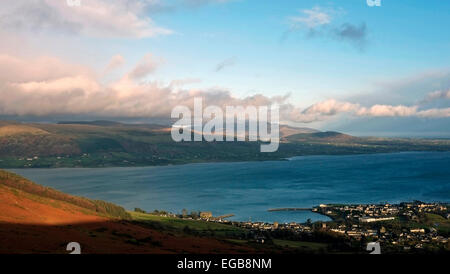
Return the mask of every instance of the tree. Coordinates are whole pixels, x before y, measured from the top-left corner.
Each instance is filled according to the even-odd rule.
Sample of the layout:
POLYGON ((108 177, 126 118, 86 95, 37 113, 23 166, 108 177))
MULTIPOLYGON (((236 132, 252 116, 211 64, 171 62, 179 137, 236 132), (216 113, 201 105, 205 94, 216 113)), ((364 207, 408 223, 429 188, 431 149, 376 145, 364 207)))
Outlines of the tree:
POLYGON ((135 208, 134 211, 140 213, 147 213, 145 211, 139 208, 135 208))
POLYGON ((197 219, 199 216, 199 212, 195 211, 191 211, 191 212, 190 216, 194 219, 197 219))

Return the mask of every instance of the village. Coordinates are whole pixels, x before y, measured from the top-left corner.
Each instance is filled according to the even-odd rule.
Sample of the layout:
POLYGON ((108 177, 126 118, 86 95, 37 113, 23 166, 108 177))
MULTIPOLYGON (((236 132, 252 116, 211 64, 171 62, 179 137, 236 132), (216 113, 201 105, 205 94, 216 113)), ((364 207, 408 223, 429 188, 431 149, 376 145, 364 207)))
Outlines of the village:
POLYGON ((210 212, 200 212, 200 218, 206 221, 224 223, 248 229, 254 232, 256 241, 263 243, 271 237, 296 237, 300 240, 320 240, 320 237, 333 237, 344 242, 350 246, 359 244, 363 245, 368 242, 378 242, 385 248, 397 251, 419 251, 423 249, 449 249, 449 240, 450 214, 448 204, 436 203, 427 203, 417 201, 409 203, 391 204, 328 205, 322 204, 310 210, 329 217, 333 220, 329 222, 317 222, 313 223, 309 220, 305 223, 284 223, 244 222, 230 221, 223 218, 214 218, 210 212))

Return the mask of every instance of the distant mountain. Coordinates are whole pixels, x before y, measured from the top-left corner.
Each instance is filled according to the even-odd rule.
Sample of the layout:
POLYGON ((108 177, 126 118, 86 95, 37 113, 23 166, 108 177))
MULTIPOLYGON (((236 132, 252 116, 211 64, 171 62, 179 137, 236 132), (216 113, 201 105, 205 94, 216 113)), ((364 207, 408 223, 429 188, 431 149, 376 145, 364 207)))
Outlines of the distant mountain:
POLYGON ((103 120, 99 120, 95 121, 61 121, 56 124, 63 124, 61 125, 68 124, 74 124, 87 125, 106 126, 115 126, 122 125, 122 123, 113 121, 103 120))
POLYGON ((56 124, 61 125, 86 125, 104 127, 125 127, 138 128, 159 129, 167 129, 167 126, 158 124, 128 124, 114 121, 102 120, 97 120, 95 121, 61 121, 56 124))
POLYGON ((295 127, 284 125, 280 125, 280 129, 279 127, 280 133, 280 137, 285 137, 297 134, 306 133, 317 133, 321 131, 315 129, 304 127, 295 127))
POLYGON ((332 131, 326 131, 324 132, 303 133, 290 135, 287 139, 290 141, 319 141, 340 142, 344 142, 360 140, 360 138, 349 135, 343 133, 332 131))
POLYGON ((205 162, 242 161, 255 161, 278 160, 294 156, 309 155, 331 155, 396 152, 403 151, 450 151, 450 140, 414 139, 401 139, 358 137, 351 136, 340 132, 328 131, 323 132, 308 128, 299 128, 284 126, 280 127, 280 142, 278 150, 272 153, 260 153, 261 142, 198 142, 190 141, 176 142, 172 140, 170 127, 158 125, 140 124, 128 124, 105 121, 95 121, 93 122, 71 122, 59 124, 18 123, 0 122, 0 167, 5 168, 51 167, 97 167, 120 166, 143 166, 177 164, 205 162))

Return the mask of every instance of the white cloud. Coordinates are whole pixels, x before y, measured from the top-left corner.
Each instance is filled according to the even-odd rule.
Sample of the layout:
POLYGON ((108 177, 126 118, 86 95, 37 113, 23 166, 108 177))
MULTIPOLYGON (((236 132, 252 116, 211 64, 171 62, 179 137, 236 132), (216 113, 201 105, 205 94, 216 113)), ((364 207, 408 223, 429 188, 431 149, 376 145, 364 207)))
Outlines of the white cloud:
POLYGON ((450 117, 450 108, 437 108, 420 110, 419 106, 413 105, 414 106, 394 105, 383 105, 377 104, 370 107, 363 107, 356 103, 344 102, 331 99, 317 103, 303 110, 295 108, 290 110, 287 116, 292 122, 308 123, 325 120, 331 117, 341 114, 350 114, 355 116, 378 117, 412 117, 435 118, 439 118, 450 117))
POLYGON ((81 1, 81 6, 68 6, 65 0, 37 0, 31 1, 25 0, 3 1, 0 11, 0 25, 4 30, 21 31, 41 31, 79 33, 89 36, 98 37, 129 37, 140 38, 171 34, 171 30, 156 25, 145 13, 149 6, 158 2, 147 0, 143 1, 135 0, 118 0, 113 2, 106 0, 97 0, 81 1))
POLYGON ((57 58, 49 56, 42 56, 27 58, 22 58, 0 53, 0 83, 9 82, 45 81, 51 79, 60 78, 73 75, 84 75, 93 73, 87 68, 79 65, 66 63, 57 58))
POLYGON ((395 106, 389 105, 378 105, 378 104, 369 108, 361 107, 356 113, 357 115, 362 116, 386 117, 405 116, 412 116, 417 114, 417 106, 407 106, 399 105, 395 106))
POLYGON ((430 109, 421 111, 417 113, 417 116, 421 117, 430 118, 435 118, 450 117, 450 108, 444 108, 440 109, 430 109))
POLYGON ((105 73, 107 73, 120 67, 125 64, 125 58, 122 56, 118 54, 111 57, 109 64, 108 64, 105 69, 105 73))
POLYGON ((445 91, 441 91, 439 90, 437 91, 436 91, 429 93, 423 101, 424 103, 429 102, 441 99, 450 99, 450 90, 445 91))
POLYGON ((332 20, 332 17, 330 13, 326 11, 321 8, 316 6, 311 9, 305 9, 300 11, 301 15, 297 16, 289 17, 290 22, 295 26, 299 25, 297 24, 303 25, 309 28, 313 28, 324 25, 330 24, 332 20))
POLYGON ((329 100, 324 101, 313 105, 307 108, 304 112, 305 114, 309 114, 320 113, 323 115, 334 115, 343 112, 347 112, 356 110, 359 106, 356 104, 354 104, 346 102, 341 102, 333 99, 329 99, 329 100))
POLYGON ((198 7, 196 6, 201 6, 209 4, 218 3, 218 4, 230 2, 235 0, 183 0, 183 2, 189 6, 198 7))
POLYGON ((164 62, 162 61, 164 60, 155 58, 150 54, 151 53, 145 55, 136 67, 127 75, 133 79, 139 79, 143 78, 152 73, 164 62))

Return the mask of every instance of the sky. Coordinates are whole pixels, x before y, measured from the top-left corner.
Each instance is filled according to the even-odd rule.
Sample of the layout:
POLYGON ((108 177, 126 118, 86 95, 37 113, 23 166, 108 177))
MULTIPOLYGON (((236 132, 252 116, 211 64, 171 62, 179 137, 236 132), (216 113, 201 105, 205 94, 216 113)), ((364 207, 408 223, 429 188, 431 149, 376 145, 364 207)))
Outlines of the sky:
POLYGON ((293 0, 273 1, 249 0, 79 0, 26 0, 3 2, 0 8, 0 119, 51 121, 74 119, 109 119, 135 121, 169 118, 171 110, 177 105, 192 105, 194 97, 203 96, 206 105, 258 105, 279 104, 282 122, 291 125, 341 131, 358 135, 397 136, 429 136, 450 137, 450 2, 435 0, 426 1, 380 0, 380 6, 369 6, 366 0, 293 0))

